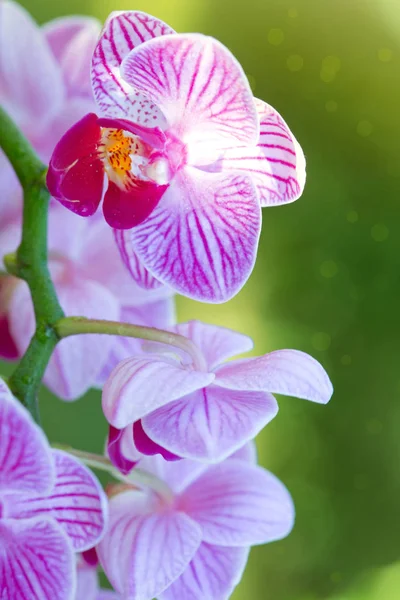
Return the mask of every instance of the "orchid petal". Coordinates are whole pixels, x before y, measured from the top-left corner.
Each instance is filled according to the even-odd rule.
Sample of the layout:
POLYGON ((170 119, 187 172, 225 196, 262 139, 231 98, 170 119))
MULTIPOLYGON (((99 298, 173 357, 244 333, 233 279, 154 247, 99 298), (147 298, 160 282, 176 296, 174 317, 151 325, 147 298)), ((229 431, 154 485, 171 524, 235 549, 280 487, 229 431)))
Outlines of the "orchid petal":
MULTIPOLYGON (((121 600, 121 599, 120 595, 119 595, 114 592, 107 590, 100 590, 96 596, 96 600, 121 600)), ((86 598, 82 598, 82 600, 86 600, 86 598)))
POLYGON ((281 116, 271 107, 262 101, 256 100, 256 104, 261 122, 260 140, 257 146, 251 146, 234 147, 224 150, 208 168, 209 170, 225 172, 232 171, 245 173, 251 177, 258 191, 262 206, 270 206, 292 202, 301 196, 305 182, 305 158, 300 146, 281 116))
POLYGON ((195 554, 201 542, 201 528, 185 514, 171 509, 157 510, 148 496, 140 492, 126 492, 113 497, 110 502, 110 525, 105 536, 98 546, 99 559, 108 578, 115 589, 130 600, 148 600, 158 595, 172 583, 185 569, 195 554))
POLYGON ((56 469, 56 481, 50 495, 42 496, 13 496, 12 502, 6 504, 7 516, 23 519, 38 517, 46 517, 56 519, 64 529, 69 537, 76 552, 81 552, 91 548, 99 542, 105 530, 108 513, 107 508, 107 499, 99 483, 91 471, 72 456, 62 451, 53 450, 53 457, 56 469))
POLYGON ((247 336, 238 332, 226 328, 197 321, 188 321, 190 322, 177 324, 174 330, 179 334, 189 338, 200 350, 204 357, 206 357, 209 369, 211 370, 224 361, 238 354, 250 351, 253 347, 253 341, 247 336))
POLYGON ((159 596, 159 600, 228 600, 236 586, 241 580, 247 561, 249 552, 249 548, 234 548, 218 546, 202 543, 194 557, 181 576, 159 596))
POLYGON ((75 596, 76 577, 75 570, 75 558, 68 538, 57 523, 40 519, 34 519, 27 521, 22 521, 10 519, 2 519, 0 523, 0 577, 2 598, 16 600, 73 600, 75 596))
POLYGON ((64 88, 59 68, 53 55, 40 29, 28 13, 19 4, 5 0, 0 3, 0 91, 1 103, 14 118, 20 126, 31 133, 39 131, 45 122, 60 110, 64 99, 64 88))
POLYGON ((50 491, 54 483, 54 468, 50 448, 42 430, 34 423, 29 414, 13 396, 1 378, 0 381, 0 492, 33 492, 46 493, 50 491))
POLYGON ((227 458, 231 459, 244 461, 244 462, 256 465, 257 463, 257 450, 255 441, 251 440, 245 444, 231 455, 227 458))
POLYGON ((333 387, 326 372, 319 362, 304 352, 293 350, 279 350, 262 356, 234 361, 217 368, 215 385, 234 390, 248 390, 257 391, 261 390, 310 400, 318 403, 325 404, 329 401, 333 392, 333 387))
POLYGON ((90 216, 96 211, 102 197, 104 180, 104 170, 103 163, 98 154, 98 149, 101 139, 101 129, 95 114, 89 113, 69 129, 57 144, 52 155, 46 179, 47 185, 51 195, 72 211, 82 216, 90 216))
MULTIPOLYGON (((112 348, 113 340, 112 336, 82 335, 62 340, 58 344, 49 362, 43 382, 58 396, 66 400, 74 400, 83 395, 90 387, 94 386, 112 348)), ((64 284, 56 282, 56 287, 61 305, 66 314, 82 316, 93 319, 119 320, 119 306, 117 298, 105 288, 96 282, 78 277, 73 277, 70 282, 64 284)))
POLYGON ((94 568, 86 564, 81 560, 77 566, 77 585, 76 594, 74 600, 97 600, 98 584, 98 577, 96 568, 94 568))
POLYGON ((208 173, 186 166, 174 179, 157 207, 146 221, 132 230, 133 248, 144 265, 155 277, 179 292, 194 299, 210 302, 224 302, 234 296, 246 282, 254 266, 261 225, 261 211, 255 189, 250 179, 233 173, 229 174, 208 173))
POLYGON ((63 17, 52 21, 46 24, 43 29, 46 38, 61 68, 69 94, 85 94, 89 96, 92 94, 90 83, 90 76, 91 58, 99 36, 101 27, 98 20, 90 17, 63 17))
POLYGON ((102 404, 104 413, 109 423, 115 427, 120 429, 140 419, 154 410, 185 395, 210 384, 214 378, 214 374, 195 371, 190 371, 181 367, 177 361, 167 358, 160 359, 156 356, 143 356, 145 357, 129 358, 120 363, 111 374, 103 389, 102 404))
MULTIPOLYGON (((8 315, 8 309, 12 297, 14 286, 17 280, 10 276, 0 276, 0 359, 15 360, 19 358, 19 352, 11 333, 8 315)), ((2 247, 1 242, 0 238, 0 247, 2 247)))
POLYGON ((285 486, 272 474, 260 467, 247 464, 242 461, 229 460, 222 464, 212 466, 187 488, 180 498, 180 502, 189 516, 198 522, 203 532, 203 541, 224 546, 246 546, 271 542, 286 537, 292 528, 294 520, 294 509, 292 500, 285 486))
POLYGON ((160 446, 148 437, 143 428, 140 420, 134 423, 133 428, 133 433, 134 443, 137 449, 140 453, 144 455, 153 456, 158 454, 162 456, 166 461, 171 461, 180 460, 180 457, 166 450, 161 446, 160 446))
POLYGON ((166 185, 158 185, 150 181, 137 180, 134 186, 123 189, 111 181, 109 181, 108 188, 104 196, 103 211, 106 222, 113 228, 120 229, 131 229, 146 220, 148 216, 152 213, 162 197, 167 187, 166 185))
POLYGON ((120 429, 110 426, 107 442, 107 453, 112 463, 121 473, 125 474, 129 473, 139 460, 140 456, 139 454, 132 459, 124 451, 127 445, 126 438, 131 438, 131 443, 127 449, 134 449, 133 438, 133 426, 129 425, 124 429, 120 429))
POLYGON ((114 230, 115 239, 123 261, 136 283, 141 287, 147 290, 152 290, 157 289, 163 286, 162 282, 153 277, 140 261, 132 246, 132 232, 129 230, 114 230))
POLYGON ((135 90, 122 79, 120 72, 121 63, 131 50, 157 36, 174 33, 170 27, 156 18, 139 11, 112 12, 106 23, 99 41, 94 52, 92 64, 92 82, 93 90, 96 101, 104 115, 115 117, 126 117, 138 123, 152 127, 159 126, 164 128, 166 124, 164 116, 154 103, 141 93, 135 90))
POLYGON ((246 392, 227 390, 212 385, 156 410, 142 420, 143 429, 153 441, 175 454, 182 457, 209 462, 217 462, 227 457, 256 435, 276 414, 278 410, 275 398, 270 394, 263 392, 246 392))
POLYGON ((122 77, 136 90, 142 93, 158 106, 166 117, 170 128, 177 137, 190 145, 189 151, 205 155, 215 146, 228 146, 234 143, 257 144, 259 132, 259 124, 255 105, 248 81, 241 67, 229 50, 213 38, 197 34, 174 34, 153 39, 131 51, 124 60, 121 67, 122 77))

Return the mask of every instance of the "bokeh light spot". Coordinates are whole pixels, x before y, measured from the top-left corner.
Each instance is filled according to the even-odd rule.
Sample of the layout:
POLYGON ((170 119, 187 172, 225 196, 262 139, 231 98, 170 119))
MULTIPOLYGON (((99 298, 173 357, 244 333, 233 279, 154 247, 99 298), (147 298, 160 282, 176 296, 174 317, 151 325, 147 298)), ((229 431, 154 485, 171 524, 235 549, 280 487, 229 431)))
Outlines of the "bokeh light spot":
POLYGON ((268 36, 268 42, 272 45, 277 46, 283 43, 283 42, 285 38, 283 30, 278 28, 274 28, 269 31, 268 36))
POLYGON ((368 137, 372 133, 373 129, 373 126, 370 121, 366 120, 361 120, 357 125, 357 132, 360 136, 364 137, 368 137))
POLYGON ((392 60, 393 56, 393 52, 391 49, 387 48, 380 48, 378 51, 378 59, 382 62, 389 62, 392 60))
POLYGON ((340 360, 341 364, 345 366, 350 366, 352 362, 352 359, 350 355, 346 354, 342 356, 340 360))
POLYGON ((374 240, 378 242, 381 242, 387 240, 389 236, 389 230, 386 225, 382 223, 379 223, 374 225, 371 229, 371 235, 374 240))
POLYGON ((294 55, 290 55, 287 59, 287 66, 290 71, 294 72, 299 71, 303 68, 304 64, 304 60, 302 56, 296 54, 294 55))
POLYGON ((357 211, 353 210, 352 210, 348 212, 346 216, 348 222, 353 223, 357 222, 359 218, 357 211))
POLYGON ((341 64, 339 57, 331 55, 326 57, 323 59, 320 74, 320 79, 326 83, 330 83, 335 79, 337 74, 340 70, 341 64))
POLYGON ((328 100, 325 105, 326 111, 332 113, 337 111, 338 109, 338 104, 337 102, 333 100, 328 100))
POLYGON ((312 344, 315 349, 321 351, 325 351, 330 347, 331 343, 331 337, 328 333, 324 332, 316 332, 312 337, 312 344))
POLYGON ((298 10, 296 8, 292 7, 293 8, 289 8, 288 12, 288 16, 293 19, 298 17, 298 10))
POLYGON ((331 278, 335 276, 336 275, 338 271, 338 267, 335 261, 331 260, 325 260, 320 266, 320 271, 321 275, 327 278, 331 278))

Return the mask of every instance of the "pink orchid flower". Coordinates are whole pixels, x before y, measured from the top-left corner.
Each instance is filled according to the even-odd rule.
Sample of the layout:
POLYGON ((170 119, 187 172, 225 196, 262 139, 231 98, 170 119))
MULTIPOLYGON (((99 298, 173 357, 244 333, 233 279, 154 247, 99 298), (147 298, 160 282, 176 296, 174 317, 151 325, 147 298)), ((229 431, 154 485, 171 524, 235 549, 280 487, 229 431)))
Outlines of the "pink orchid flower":
MULTIPOLYGON (((83 220, 58 205, 51 208, 49 216, 49 245, 50 269, 61 305, 66 314, 97 319, 125 320, 149 326, 170 327, 174 313, 174 301, 169 290, 162 288, 152 291, 146 291, 137 286, 129 275, 121 261, 111 231, 101 219, 83 220)), ((140 351, 140 341, 102 335, 100 344, 98 336, 82 335, 62 340, 56 347, 45 374, 44 382, 57 396, 67 400, 74 400, 86 392, 90 387, 102 384, 114 366, 123 358, 140 351)), ((35 319, 29 290, 25 282, 11 278, 12 288, 8 290, 4 320, 9 332, 7 349, 11 352, 16 347, 20 355, 26 350, 35 327, 35 319)), ((0 256, 14 249, 19 242, 20 226, 16 223, 0 234, 0 256)))
MULTIPOLYGON (((229 358, 252 349, 252 340, 246 336, 224 328, 194 321, 176 326, 175 331, 191 339, 202 353, 197 365, 172 349, 163 349, 124 360, 114 369, 104 387, 102 401, 104 414, 112 427, 118 430, 128 429, 124 436, 113 431, 109 442, 129 444, 129 438, 133 438, 137 449, 144 454, 160 453, 167 459, 182 457, 211 463, 221 461, 257 434, 277 414, 278 406, 273 393, 294 396, 324 404, 329 401, 333 390, 329 377, 321 365, 309 355, 296 350, 280 350, 258 357, 223 362, 229 358)), ((112 454, 119 456, 118 445, 112 454)))
POLYGON ((4 382, 0 379, 0 577, 2 597, 18 600, 70 600, 75 592, 76 582, 75 553, 89 549, 100 540, 105 530, 107 519, 107 499, 100 485, 92 473, 75 458, 66 453, 51 449, 43 433, 33 422, 29 414, 13 397, 4 382))
POLYGON ((227 600, 240 580, 248 558, 250 546, 268 543, 285 537, 292 529, 294 518, 294 507, 288 491, 276 477, 264 469, 255 465, 254 445, 249 444, 220 464, 211 466, 186 460, 168 464, 162 457, 141 458, 140 467, 154 474, 168 486, 170 492, 164 496, 151 491, 123 491, 110 499, 110 524, 106 534, 97 547, 99 558, 104 571, 116 590, 127 600, 151 600, 154 596, 161 600, 227 600))
POLYGON ((99 584, 97 570, 97 564, 89 564, 84 558, 80 557, 77 564, 77 587, 74 600, 121 600, 120 596, 114 592, 107 590, 100 589, 99 584))
POLYGON ((228 49, 212 38, 197 34, 177 34, 162 21, 136 10, 111 13, 94 52, 92 64, 92 81, 98 114, 90 113, 72 127, 59 142, 51 159, 47 182, 52 195, 71 210, 83 216, 94 214, 104 196, 103 210, 106 221, 114 228, 129 230, 118 237, 124 255, 133 254, 132 274, 145 287, 147 282, 138 276, 137 262, 143 263, 139 275, 148 271, 147 280, 157 279, 189 297, 210 302, 223 302, 236 295, 253 270, 261 226, 261 207, 295 201, 301 194, 305 180, 305 161, 300 147, 284 121, 272 107, 253 97, 243 70, 228 49))

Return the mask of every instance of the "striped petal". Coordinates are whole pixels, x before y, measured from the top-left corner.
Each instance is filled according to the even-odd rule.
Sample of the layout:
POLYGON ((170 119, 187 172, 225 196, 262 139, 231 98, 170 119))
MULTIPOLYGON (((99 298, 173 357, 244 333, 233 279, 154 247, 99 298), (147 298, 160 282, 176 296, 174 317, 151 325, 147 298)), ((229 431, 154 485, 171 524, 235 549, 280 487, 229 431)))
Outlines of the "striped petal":
POLYGON ((50 449, 47 441, 42 431, 32 420, 29 414, 11 394, 4 381, 0 379, 0 497, 2 492, 35 493, 48 493, 54 484, 54 467, 50 449))
POLYGON ((164 116, 154 103, 123 80, 120 73, 120 65, 129 52, 152 38, 175 32, 170 27, 158 19, 139 11, 122 11, 112 13, 106 23, 99 41, 94 52, 92 64, 92 83, 95 99, 103 115, 114 117, 127 117, 136 122, 153 127, 157 126, 165 127, 166 123, 164 116))
POLYGON ((163 286, 162 282, 153 277, 144 266, 133 249, 132 242, 132 232, 129 230, 114 230, 115 239, 123 261, 136 283, 141 287, 147 290, 152 290, 157 289, 163 286))
POLYGON ((44 496, 14 497, 11 503, 6 505, 8 516, 20 519, 28 519, 36 517, 56 519, 64 529, 71 541, 75 551, 80 552, 91 548, 98 543, 104 532, 108 515, 107 504, 107 499, 99 483, 90 470, 69 454, 57 450, 53 452, 56 469, 56 483, 50 495, 44 496))
POLYGON ((188 513, 202 528, 204 541, 213 544, 236 547, 267 543, 285 537, 291 530, 294 520, 294 509, 292 500, 285 486, 273 475, 263 468, 232 459, 209 468, 185 490, 180 499, 188 513))
POLYGON ((242 353, 249 352, 253 347, 253 341, 247 336, 238 332, 226 328, 197 321, 191 321, 176 325, 175 331, 180 334, 191 339, 201 352, 206 359, 210 370, 214 368, 226 360, 242 353))
POLYGON ((159 596, 159 600, 228 600, 236 586, 241 580, 247 561, 249 552, 249 548, 234 548, 218 546, 202 543, 193 559, 180 577, 159 596))
POLYGON ((24 521, 3 518, 0 522, 0 585, 1 597, 8 600, 75 600, 76 577, 75 558, 68 538, 59 525, 55 522, 39 519, 24 521))
POLYGON ((189 161, 194 164, 208 156, 210 148, 242 143, 247 144, 257 144, 259 132, 259 124, 254 101, 247 79, 241 67, 229 50, 213 38, 197 34, 176 34, 152 39, 131 51, 123 61, 121 69, 122 77, 137 91, 142 93, 161 109, 167 120, 170 129, 178 138, 189 145, 189 161))
POLYGON ((211 385, 206 388, 195 392, 160 408, 142 419, 142 425, 145 432, 154 442, 177 456, 212 463, 220 461, 226 458, 258 434, 263 427, 274 418, 278 410, 276 401, 272 395, 264 392, 246 392, 227 390, 211 385))
POLYGON ((201 530, 197 524, 182 512, 159 508, 144 494, 139 492, 126 492, 113 497, 110 502, 110 525, 105 536, 98 546, 98 553, 101 564, 108 578, 115 589, 125 597, 131 600, 149 600, 156 597, 174 581, 185 569, 195 554, 201 542, 201 530))
POLYGON ((191 370, 183 368, 178 361, 168 357, 162 358, 155 356, 132 357, 124 360, 113 371, 103 389, 102 402, 103 411, 109 423, 115 427, 120 429, 140 419, 154 410, 183 396, 210 384, 214 378, 214 374, 191 370))
POLYGON ((283 119, 276 110, 264 102, 256 99, 256 105, 260 120, 260 136, 257 146, 249 147, 233 147, 225 151, 221 157, 216 160, 212 167, 213 170, 229 171, 242 171, 251 176, 257 188, 262 206, 270 206, 292 202, 301 196, 304 188, 306 175, 304 154, 300 146, 283 119))
POLYGON ((242 288, 252 271, 256 256, 261 225, 261 210, 255 189, 249 177, 236 174, 208 173, 192 167, 186 167, 176 176, 157 207, 147 220, 132 231, 133 249, 152 275, 178 292, 197 300, 216 303, 228 301, 242 288))
POLYGON ((306 399, 322 404, 326 404, 332 396, 333 388, 328 375, 320 363, 306 353, 295 350, 279 350, 263 356, 239 360, 223 365, 216 370, 216 379, 215 384, 233 390, 239 390, 266 391, 306 399))

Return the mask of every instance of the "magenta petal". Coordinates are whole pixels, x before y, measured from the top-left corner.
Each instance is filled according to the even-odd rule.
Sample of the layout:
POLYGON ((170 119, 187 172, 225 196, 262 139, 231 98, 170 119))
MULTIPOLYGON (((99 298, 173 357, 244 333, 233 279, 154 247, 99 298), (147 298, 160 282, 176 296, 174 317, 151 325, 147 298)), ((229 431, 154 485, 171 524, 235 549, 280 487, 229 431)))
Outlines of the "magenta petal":
POLYGON ((2 598, 12 600, 73 600, 75 591, 76 579, 75 557, 70 543, 66 535, 58 524, 49 520, 35 519, 24 521, 3 518, 0 522, 0 577, 2 598))
POLYGON ((20 354, 11 334, 9 320, 7 316, 8 315, 0 314, 0 359, 11 360, 16 360, 19 358, 20 354))
POLYGON ((273 475, 263 468, 247 464, 242 461, 229 460, 224 463, 212 466, 190 485, 181 496, 178 505, 185 507, 185 511, 201 526, 203 533, 203 541, 224 546, 247 546, 266 543, 286 537, 292 528, 294 520, 294 509, 292 500, 285 486, 273 475))
POLYGON ((183 295, 199 300, 214 303, 227 301, 241 289, 252 271, 256 256, 261 225, 261 210, 255 189, 249 177, 235 174, 209 173, 185 166, 174 179, 157 207, 144 223, 134 228, 132 232, 133 248, 144 265, 155 277, 183 295))
POLYGON ((16 399, 14 399, 4 382, 0 378, 0 491, 24 493, 48 493, 54 484, 54 467, 49 445, 41 429, 34 423, 29 414, 16 399))
POLYGON ((110 226, 116 229, 130 229, 146 220, 149 215, 153 212, 168 186, 164 185, 158 185, 149 181, 136 180, 134 188, 122 189, 111 181, 109 181, 108 188, 105 194, 103 206, 103 211, 105 219, 110 226))
POLYGON ((133 426, 133 430, 134 442, 136 447, 139 452, 145 455, 152 456, 159 454, 166 460, 169 461, 180 460, 180 457, 168 451, 151 440, 144 431, 140 420, 135 422, 133 426))
POLYGON ((227 457, 256 435, 276 415, 278 408, 275 398, 270 394, 263 392, 247 392, 227 390, 211 385, 206 388, 195 392, 181 399, 163 406, 142 419, 142 424, 145 431, 152 440, 176 455, 187 458, 209 462, 218 462, 227 457))
POLYGON ((159 600, 229 600, 234 589, 241 580, 247 561, 249 552, 249 548, 234 548, 218 546, 202 543, 194 557, 181 576, 159 596, 159 600))
POLYGON ((201 542, 201 528, 184 513, 161 507, 157 510, 148 496, 140 492, 126 492, 113 497, 110 502, 110 524, 105 536, 98 546, 99 559, 106 574, 115 589, 130 600, 149 600, 157 596, 181 575, 195 554, 201 542))
POLYGON ((141 287, 147 290, 152 290, 157 289, 163 286, 163 284, 150 274, 141 262, 133 249, 132 242, 132 232, 129 230, 116 230, 114 232, 115 239, 123 261, 136 283, 141 287))
POLYGON ((119 68, 126 55, 134 48, 155 37, 167 34, 174 33, 170 27, 154 17, 138 11, 122 11, 111 13, 106 23, 99 41, 94 52, 92 64, 92 82, 94 95, 102 114, 113 117, 127 117, 136 122, 153 127, 158 126, 165 127, 165 118, 159 109, 147 98, 134 90, 122 79, 119 68))
POLYGON ((15 496, 12 503, 7 504, 7 514, 16 518, 23 519, 38 517, 46 517, 56 519, 66 532, 69 537, 76 552, 80 552, 91 548, 99 542, 105 530, 108 514, 107 499, 99 483, 91 471, 72 456, 64 452, 52 450, 56 468, 56 483, 50 495, 37 497, 22 497, 15 496))
POLYGON ((122 439, 128 429, 130 430, 130 434, 132 437, 132 444, 133 442, 133 426, 129 425, 124 429, 118 429, 112 426, 109 427, 109 431, 107 443, 107 453, 111 461, 116 468, 124 474, 129 473, 136 464, 138 460, 132 461, 124 455, 122 445, 122 439))
POLYGON ((104 178, 104 169, 102 161, 97 153, 101 138, 101 131, 96 114, 90 113, 84 117, 66 132, 55 148, 51 158, 47 178, 48 188, 53 197, 57 198, 62 204, 74 212, 83 216, 90 216, 95 212, 102 198, 104 178))
POLYGON ((78 559, 77 570, 77 586, 74 600, 97 600, 98 584, 98 579, 97 568, 89 565, 82 559, 78 559))
POLYGON ((184 138, 197 155, 201 146, 205 154, 216 145, 231 145, 235 143, 256 144, 258 139, 259 125, 255 104, 248 82, 241 67, 229 50, 213 38, 197 34, 175 34, 152 39, 131 51, 122 62, 121 73, 123 78, 137 91, 145 95, 162 110, 170 126, 180 138, 184 138))
POLYGON ((297 397, 324 404, 329 401, 333 392, 333 387, 326 372, 319 362, 304 352, 293 350, 279 350, 260 357, 239 360, 223 365, 216 370, 216 385, 234 390, 263 390, 274 393, 297 397))
POLYGON ((219 364, 228 359, 239 354, 250 351, 253 347, 253 341, 247 336, 238 332, 226 328, 197 321, 191 321, 176 325, 175 331, 180 334, 191 339, 200 350, 207 361, 208 366, 210 370, 214 368, 219 364))
POLYGON ((140 419, 154 410, 193 391, 208 385, 214 380, 214 374, 188 370, 180 366, 178 362, 172 359, 166 358, 161 359, 157 356, 144 356, 125 359, 114 369, 104 387, 102 398, 103 411, 109 423, 115 427, 120 429, 140 419))

